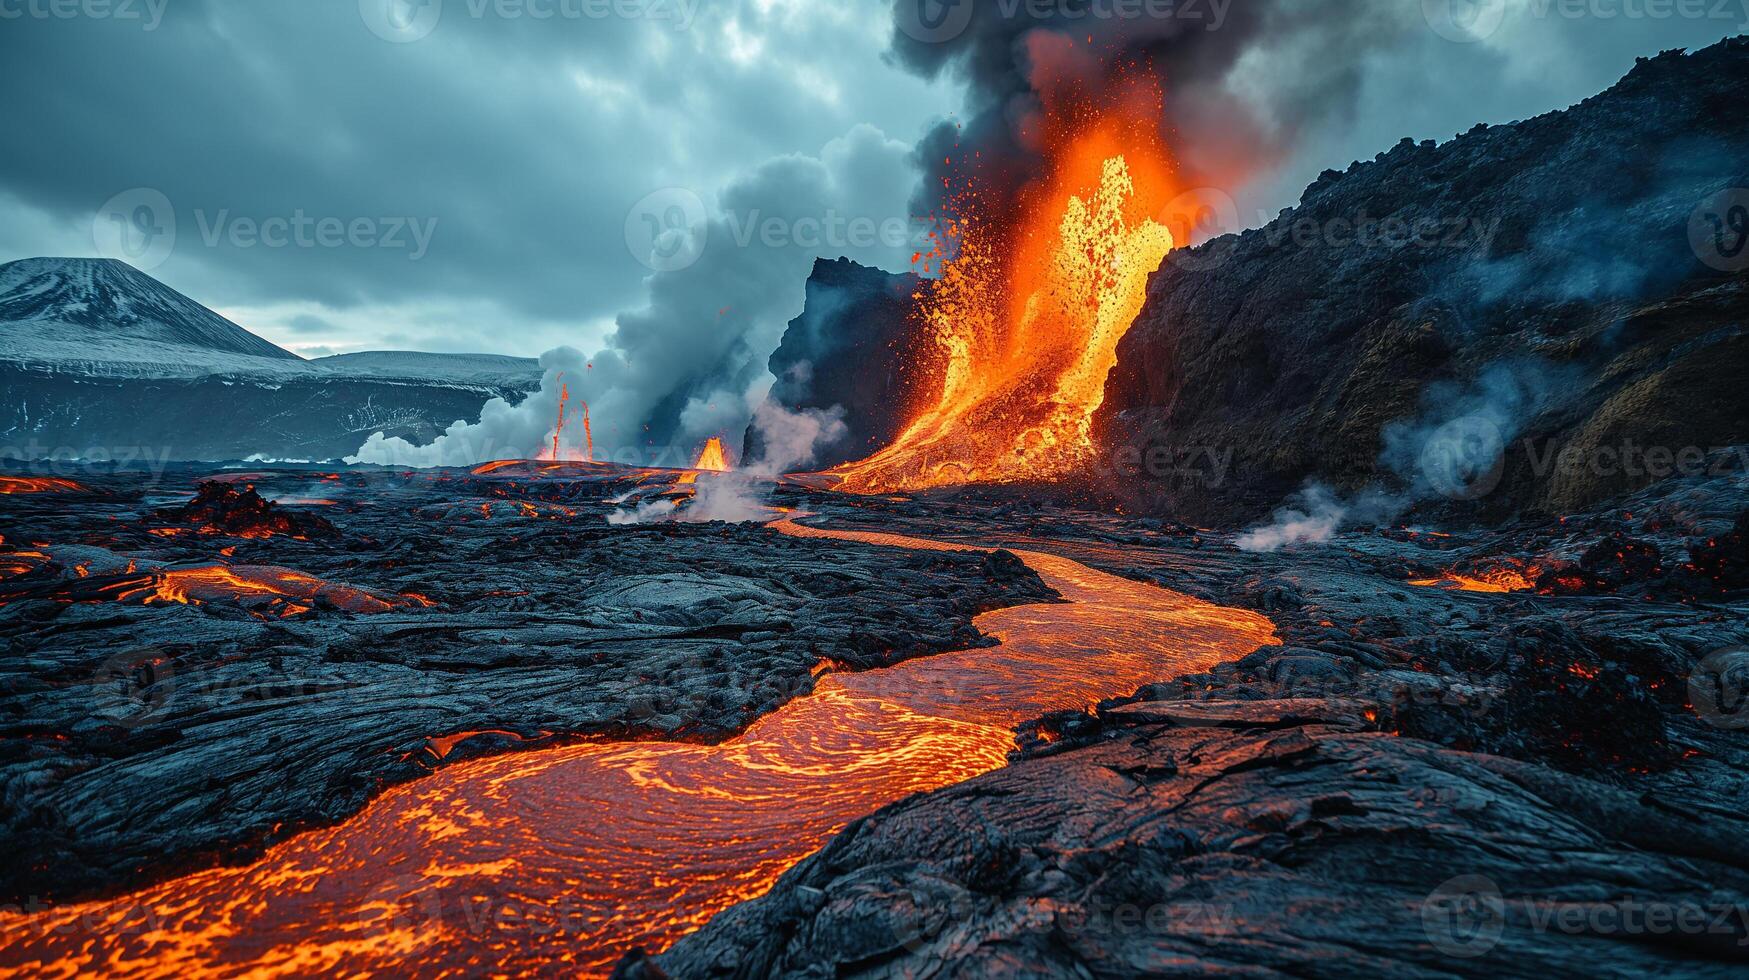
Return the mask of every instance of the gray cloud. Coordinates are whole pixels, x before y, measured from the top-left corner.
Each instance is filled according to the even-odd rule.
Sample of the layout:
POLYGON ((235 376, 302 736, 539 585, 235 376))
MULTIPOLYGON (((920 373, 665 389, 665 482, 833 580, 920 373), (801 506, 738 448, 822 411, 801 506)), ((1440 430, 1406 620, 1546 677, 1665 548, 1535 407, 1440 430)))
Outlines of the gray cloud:
POLYGON ((0 236, 4 260, 49 251, 91 252, 91 216, 115 193, 138 186, 161 189, 177 211, 178 249, 154 274, 212 306, 261 312, 248 323, 274 337, 305 304, 333 311, 330 322, 358 334, 357 346, 381 346, 376 321, 429 345, 449 331, 469 332, 513 353, 534 353, 563 341, 592 344, 608 331, 616 312, 639 304, 644 270, 626 249, 622 227, 631 205, 656 187, 679 185, 710 191, 773 156, 819 146, 863 121, 911 138, 946 99, 880 60, 886 11, 877 0, 832 5, 716 0, 700 4, 688 30, 655 20, 505 18, 472 0, 448 0, 436 29, 416 43, 391 44, 368 31, 356 1, 225 3, 171 0, 157 29, 115 19, 8 20, 0 30, 0 78, 12 93, 0 157, 0 224, 57 229, 56 235, 0 236), (300 214, 311 218, 436 221, 427 255, 410 262, 411 249, 236 246, 228 234, 208 248, 201 230, 300 214))

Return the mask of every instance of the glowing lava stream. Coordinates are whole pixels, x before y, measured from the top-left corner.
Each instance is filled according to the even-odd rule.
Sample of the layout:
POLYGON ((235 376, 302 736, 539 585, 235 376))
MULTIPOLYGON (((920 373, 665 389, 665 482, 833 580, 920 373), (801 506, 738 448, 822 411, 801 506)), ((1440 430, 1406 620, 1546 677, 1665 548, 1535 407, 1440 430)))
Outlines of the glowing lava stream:
MULTIPOLYGON (((1004 765, 1014 724, 1049 710, 1075 707, 1243 655, 1277 640, 1268 619, 1099 572, 1055 555, 1021 551, 1020 556, 1069 602, 1011 608, 980 615, 976 623, 1003 645, 916 659, 886 670, 823 676, 813 694, 796 699, 724 744, 593 743, 465 761, 381 793, 360 815, 341 825, 296 836, 248 867, 211 869, 122 898, 0 918, 0 974, 51 977, 87 972, 140 977, 399 973, 413 964, 432 976, 605 973, 629 946, 662 949, 736 902, 761 895, 783 873, 852 820, 909 794, 948 786, 1004 765)), ((784 533, 937 550, 960 548, 906 537, 813 528, 786 519, 771 526, 784 533)))

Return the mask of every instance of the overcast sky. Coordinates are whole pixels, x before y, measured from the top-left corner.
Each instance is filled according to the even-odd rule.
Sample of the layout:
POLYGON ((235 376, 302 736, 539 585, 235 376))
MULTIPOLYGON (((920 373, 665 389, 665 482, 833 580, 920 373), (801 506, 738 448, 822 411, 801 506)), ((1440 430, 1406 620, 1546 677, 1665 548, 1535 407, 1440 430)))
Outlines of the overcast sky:
MULTIPOLYGON (((916 77, 886 55, 894 29, 890 0, 638 0, 645 17, 602 16, 589 0, 220 0, 0 0, 0 80, 8 94, 0 141, 0 261, 45 254, 95 255, 140 214, 141 188, 161 193, 172 211, 177 241, 168 254, 142 253, 153 274, 276 343, 307 355, 382 348, 538 354, 561 343, 594 352, 623 316, 648 331, 673 308, 709 308, 758 278, 739 261, 700 261, 696 278, 651 282, 650 228, 693 209, 803 207, 878 221, 903 217, 917 175, 907 151, 932 122, 961 108, 952 67, 935 80, 916 77), (283 247, 268 246, 275 217, 288 222, 283 247)), ((1703 16, 1631 17, 1620 0, 1588 0, 1583 17, 1564 17, 1539 0, 1451 0, 1487 18, 1493 1, 1508 4, 1502 24, 1477 43, 1453 43, 1427 24, 1421 0, 1375 0, 1404 8, 1396 30, 1359 50, 1327 50, 1292 36, 1272 37, 1245 58, 1230 85, 1281 111, 1299 80, 1332 71, 1353 74, 1354 105, 1307 135, 1278 171, 1237 192, 1246 224, 1292 202, 1317 171, 1386 149, 1402 136, 1446 139, 1480 121, 1505 122, 1566 105, 1610 85, 1640 53, 1708 43, 1743 29, 1745 0, 1699 4, 1703 16)), ((880 241, 752 243, 783 252, 783 279, 817 253, 904 266, 909 242, 880 241)), ((756 326, 735 328, 755 349, 773 339, 801 293, 798 281, 756 326)))

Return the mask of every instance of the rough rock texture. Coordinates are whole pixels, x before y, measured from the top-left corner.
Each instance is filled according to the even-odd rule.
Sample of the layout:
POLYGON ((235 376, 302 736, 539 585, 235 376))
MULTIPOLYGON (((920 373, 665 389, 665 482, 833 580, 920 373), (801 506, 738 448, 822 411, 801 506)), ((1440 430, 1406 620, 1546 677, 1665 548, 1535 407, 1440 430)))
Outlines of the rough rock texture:
MULTIPOLYGON (((813 462, 819 469, 866 457, 894 441, 907 420, 915 399, 924 393, 934 364, 932 347, 923 340, 912 317, 919 278, 911 274, 893 275, 844 259, 817 261, 807 284, 805 311, 790 323, 768 366, 777 379, 769 398, 790 410, 842 408, 848 435, 824 450, 813 462)), ((756 428, 748 429, 744 459, 758 459, 760 447, 756 428)))
POLYGON ((1507 126, 1481 127, 1445 144, 1405 142, 1343 173, 1328 171, 1276 222, 1170 258, 1150 284, 1148 303, 1122 343, 1099 421, 1105 441, 1165 458, 1125 485, 1140 502, 1183 521, 1242 521, 1266 512, 1310 477, 1346 489, 1416 473, 1426 433, 1457 419, 1481 417, 1508 446, 1499 484, 1449 505, 1477 517, 1528 509, 1557 514, 1587 507, 1655 480, 1643 465, 1589 465, 1624 444, 1705 450, 1749 441, 1740 393, 1749 385, 1749 284, 1733 207, 1749 205, 1749 192, 1721 204, 1712 195, 1749 184, 1749 121, 1729 107, 1749 102, 1749 40, 1736 38, 1691 55, 1672 53, 1642 62, 1616 87, 1571 109, 1507 126), (1538 470, 1537 460, 1550 449, 1573 448, 1583 465, 1538 470), (1387 459, 1384 429, 1395 421, 1415 428, 1387 459), (1212 451, 1232 462, 1212 478, 1200 464, 1212 451))
POLYGON ((0 496, 0 901, 63 899, 126 887, 216 859, 246 861, 273 840, 354 814, 375 790, 461 756, 582 736, 722 739, 791 698, 807 694, 822 663, 850 671, 989 642, 970 623, 977 612, 1053 595, 1011 556, 910 551, 788 538, 754 525, 606 525, 607 501, 637 484, 589 472, 545 474, 541 480, 451 473, 277 471, 220 474, 174 469, 160 483, 136 474, 73 473, 83 492, 0 496), (241 537, 162 521, 195 510, 236 510, 254 492, 299 502, 243 510, 333 525, 336 534, 241 537), (206 482, 194 507, 170 508, 210 478, 253 485, 254 491, 226 493, 206 482), (190 605, 163 598, 168 587, 185 588, 190 605))
POLYGON ((1635 793, 1528 764, 1441 750, 1425 743, 1285 716, 1242 704, 1230 721, 1107 715, 1114 739, 1009 767, 954 788, 904 801, 857 823, 782 880, 769 896, 732 909, 652 964, 635 958, 620 969, 628 977, 904 976, 1125 977, 1231 973, 1255 976, 1741 976, 1749 933, 1749 822, 1732 809, 1676 810, 1635 793), (1647 927, 1650 909, 1665 917, 1656 933, 1647 927))
POLYGON ((1471 533, 1379 528, 1342 534, 1329 545, 1261 556, 1233 550, 1230 535, 967 493, 954 499, 949 533, 940 505, 923 500, 809 501, 839 522, 1057 551, 1090 565, 1269 614, 1284 641, 1203 674, 1167 680, 1085 711, 1060 711, 1023 726, 1013 766, 962 785, 903 801, 860 821, 782 879, 768 896, 729 910, 661 956, 629 955, 622 977, 898 976, 1131 977, 1233 972, 1263 976, 1690 976, 1738 976, 1749 961, 1749 829, 1739 802, 1749 790, 1749 749, 1741 739, 1749 677, 1749 591, 1731 589, 1708 601, 1645 600, 1635 589, 1581 596, 1456 591, 1404 581, 1443 571, 1583 555, 1620 528, 1681 563, 1691 542, 1718 541, 1749 499, 1749 481, 1736 477, 1665 481, 1611 511, 1471 533))

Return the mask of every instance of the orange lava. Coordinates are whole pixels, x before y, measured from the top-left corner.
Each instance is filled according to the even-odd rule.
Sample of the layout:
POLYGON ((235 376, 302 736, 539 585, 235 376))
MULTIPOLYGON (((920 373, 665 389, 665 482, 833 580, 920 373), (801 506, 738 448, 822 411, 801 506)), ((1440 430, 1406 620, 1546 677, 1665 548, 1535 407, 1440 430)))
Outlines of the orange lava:
POLYGON ((1530 591, 1534 589, 1540 570, 1534 566, 1519 568, 1503 566, 1496 568, 1477 571, 1472 574, 1464 574, 1448 571, 1437 577, 1411 580, 1409 584, 1421 587, 1432 587, 1455 591, 1500 594, 1530 591))
POLYGON ((731 470, 722 441, 719 437, 711 437, 704 446, 692 468, 700 471, 725 472, 731 470))
POLYGON ((1175 244, 1172 232, 1154 220, 1178 191, 1173 162, 1158 136, 1158 95, 1151 100, 1134 92, 1101 114, 1070 107, 1044 120, 1041 140, 1050 147, 1048 172, 1021 197, 1021 214, 1007 219, 981 215, 975 189, 961 206, 966 215, 949 226, 938 253, 954 253, 918 294, 922 318, 941 355, 941 389, 937 400, 914 417, 894 443, 868 459, 837 468, 843 491, 874 494, 969 483, 1047 480, 1081 471, 1095 450, 1091 425, 1121 340, 1142 307, 1148 279, 1175 244))
POLYGON ((281 616, 302 615, 321 603, 357 614, 376 614, 413 605, 429 606, 429 599, 396 596, 384 597, 349 585, 333 583, 300 572, 273 566, 213 565, 190 568, 152 569, 108 587, 108 601, 201 605, 216 601, 274 600, 273 609, 281 616))
POLYGON ((473 475, 487 475, 496 471, 521 465, 526 461, 518 460, 500 460, 479 465, 471 471, 473 475))
POLYGON ((56 478, 32 478, 0 476, 0 495, 7 495, 37 493, 56 493, 83 492, 85 488, 73 481, 56 478))
MULTIPOLYGON (((763 894, 779 876, 850 821, 909 794, 947 786, 1004 765, 1015 723, 1051 709, 1071 708, 1242 655, 1276 639, 1269 620, 1099 572, 1057 556, 1027 552, 1020 555, 1070 602, 997 610, 976 621, 1003 646, 917 659, 886 670, 822 676, 812 694, 797 698, 724 744, 637 743, 585 744, 464 761, 383 793, 362 814, 340 826, 295 836, 249 867, 212 869, 118 899, 0 917, 5 943, 0 965, 35 976, 72 976, 80 971, 146 977, 398 974, 413 965, 433 976, 602 975, 629 946, 660 950, 733 903, 763 894)), ((805 527, 788 518, 772 526, 788 534, 858 540, 899 547, 948 549, 931 541, 805 527)))

